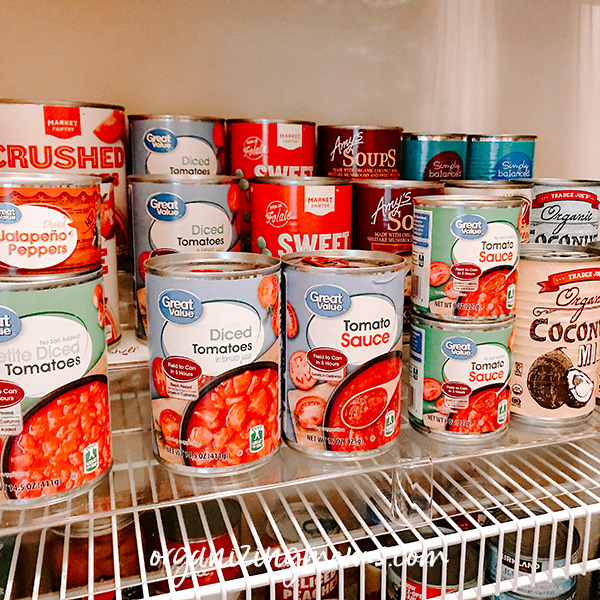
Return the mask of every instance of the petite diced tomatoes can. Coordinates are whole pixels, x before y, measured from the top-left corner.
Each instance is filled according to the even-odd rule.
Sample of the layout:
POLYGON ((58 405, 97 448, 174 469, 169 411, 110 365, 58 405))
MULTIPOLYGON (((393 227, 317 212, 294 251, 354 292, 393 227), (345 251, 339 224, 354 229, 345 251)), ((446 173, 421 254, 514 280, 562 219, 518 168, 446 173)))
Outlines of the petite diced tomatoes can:
POLYGON ((256 467, 272 458, 280 443, 279 414, 279 368, 280 346, 279 336, 280 260, 247 253, 216 253, 173 254, 153 257, 145 262, 148 317, 148 340, 150 356, 150 383, 155 454, 161 463, 175 471, 196 475, 228 474, 256 467))

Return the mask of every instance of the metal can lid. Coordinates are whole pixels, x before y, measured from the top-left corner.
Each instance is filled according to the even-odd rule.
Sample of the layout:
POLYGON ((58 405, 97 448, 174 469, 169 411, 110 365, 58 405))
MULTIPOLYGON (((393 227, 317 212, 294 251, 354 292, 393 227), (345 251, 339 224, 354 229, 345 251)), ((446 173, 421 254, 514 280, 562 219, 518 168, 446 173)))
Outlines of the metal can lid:
POLYGON ((81 102, 73 102, 61 100, 43 101, 39 100, 19 99, 0 99, 0 104, 26 104, 48 106, 52 107, 57 106, 73 107, 96 108, 108 109, 124 111, 125 110, 123 106, 110 104, 81 102))
POLYGON ((529 183, 535 186, 563 187, 577 187, 600 186, 600 180, 582 179, 571 179, 549 178, 530 178, 532 179, 518 180, 510 180, 519 183, 529 183))
POLYGON ((50 273, 7 275, 0 276, 0 292, 10 292, 23 291, 42 290, 58 288, 81 284, 89 281, 100 280, 102 276, 102 269, 99 264, 89 269, 70 272, 58 273, 50 273))
POLYGON ((515 319, 515 315, 504 315, 497 317, 476 317, 478 318, 456 316, 448 317, 421 312, 413 307, 410 314, 410 320, 411 324, 421 325, 435 329, 439 329, 445 331, 455 330, 468 331, 478 331, 499 330, 513 326, 515 319))
POLYGON ((356 250, 330 250, 314 252, 308 251, 290 253, 285 255, 281 259, 285 268, 311 273, 321 272, 325 269, 346 275, 361 275, 403 270, 406 265, 406 259, 402 255, 378 251, 356 250))
POLYGON ((533 142, 537 139, 537 135, 523 134, 501 134, 468 134, 468 142, 518 142, 523 141, 528 142, 533 142))
POLYGON ((253 177, 248 179, 251 184, 279 185, 290 186, 321 186, 328 185, 335 186, 352 184, 352 180, 347 178, 325 177, 316 176, 294 177, 265 176, 263 177, 253 177))
POLYGON ((382 179, 355 179, 351 181, 355 187, 364 188, 404 189, 408 188, 413 189, 428 189, 432 190, 445 188, 443 182, 433 181, 410 180, 382 179))
POLYGON ((527 187, 533 187, 531 180, 496 180, 492 181, 484 180, 442 180, 446 187, 455 187, 459 188, 483 190, 491 188, 494 189, 521 189, 527 187))
POLYGON ((238 183, 240 178, 230 175, 170 175, 148 174, 136 174, 126 176, 129 183, 173 184, 180 185, 221 185, 238 183))
POLYGON ((559 262, 576 261, 598 261, 599 257, 597 252, 595 252, 591 244, 587 246, 573 246, 561 244, 552 244, 528 243, 521 246, 520 257, 521 260, 535 260, 559 262))
POLYGON ((156 114, 138 114, 128 115, 128 121, 157 120, 173 121, 184 122, 203 122, 224 123, 225 119, 224 118, 208 116, 183 115, 171 114, 163 114, 160 113, 156 114))
MULTIPOLYGON (((289 503, 289 509, 302 532, 308 540, 317 539, 322 537, 319 528, 305 504, 301 502, 289 503)), ((285 509, 282 507, 273 512, 273 519, 286 544, 293 544, 299 542, 301 538, 296 526, 285 509)), ((329 510, 324 506, 312 503, 308 503, 319 524, 327 535, 338 533, 340 530, 339 525, 329 510)), ((266 526, 266 534, 273 540, 277 539, 275 535, 270 520, 266 526)))
POLYGON ((362 130, 373 130, 384 131, 397 132, 402 133, 404 128, 397 126, 371 125, 349 124, 334 124, 332 125, 328 124, 326 125, 320 125, 317 127, 317 131, 325 130, 330 129, 339 129, 362 130))
POLYGON ((233 118, 231 119, 227 119, 227 125, 240 123, 257 124, 267 125, 270 124, 294 124, 301 125, 316 126, 316 123, 312 121, 298 120, 276 119, 259 118, 255 119, 249 118, 233 118))
POLYGON ((102 178, 97 176, 76 174, 71 175, 55 174, 48 174, 25 172, 4 172, 0 174, 0 187, 25 188, 49 188, 70 187, 74 188, 98 186, 102 183, 102 178))
POLYGON ((414 198, 415 205, 424 206, 433 206, 441 208, 460 208, 466 210, 489 208, 516 208, 523 205, 524 200, 522 196, 493 196, 482 194, 462 194, 460 195, 430 195, 418 196, 414 198))
POLYGON ((467 141, 467 133, 438 133, 416 132, 406 132, 402 135, 404 140, 431 141, 467 141))

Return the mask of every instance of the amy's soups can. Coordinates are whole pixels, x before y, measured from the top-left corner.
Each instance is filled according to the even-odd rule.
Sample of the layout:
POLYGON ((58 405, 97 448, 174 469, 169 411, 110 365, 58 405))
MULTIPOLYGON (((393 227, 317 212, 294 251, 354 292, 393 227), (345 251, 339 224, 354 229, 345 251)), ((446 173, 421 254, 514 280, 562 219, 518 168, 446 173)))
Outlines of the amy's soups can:
POLYGON ((250 182, 250 195, 252 215, 251 247, 252 252, 281 257, 285 254, 304 251, 318 252, 344 250, 350 247, 352 199, 352 185, 350 180, 324 177, 286 178, 272 178, 253 178, 250 182))
POLYGON ((112 463, 107 376, 106 341, 103 327, 104 319, 103 295, 101 273, 100 269, 84 274, 0 277, 0 428, 2 477, 0 481, 0 494, 4 499, 23 500, 43 497, 49 500, 84 491, 110 468, 112 463))
POLYGON ((188 253, 152 257, 145 262, 148 316, 154 451, 159 461, 174 470, 189 474, 212 474, 238 472, 261 464, 274 455, 280 442, 279 419, 279 283, 280 261, 274 258, 244 253, 188 253))
POLYGON ((430 181, 437 181, 449 179, 463 179, 465 175, 467 152, 467 135, 460 133, 439 134, 435 133, 403 133, 401 168, 400 176, 404 179, 430 181))
POLYGON ((317 457, 328 458, 353 458, 377 454, 388 448, 398 435, 400 424, 400 391, 404 277, 404 259, 397 255, 380 252, 353 251, 339 252, 293 253, 283 257, 286 303, 282 319, 286 322, 284 349, 286 375, 284 395, 285 407, 283 429, 289 446, 317 457))
POLYGON ((521 135, 499 134, 497 135, 468 135, 468 142, 466 179, 475 180, 500 180, 527 179, 533 177, 534 154, 537 135, 521 135))
POLYGON ((520 249, 519 220, 524 200, 519 197, 493 198, 475 195, 443 196, 421 196, 414 199, 412 303, 417 310, 437 316, 470 320, 491 317, 501 318, 515 312, 516 270, 520 249))

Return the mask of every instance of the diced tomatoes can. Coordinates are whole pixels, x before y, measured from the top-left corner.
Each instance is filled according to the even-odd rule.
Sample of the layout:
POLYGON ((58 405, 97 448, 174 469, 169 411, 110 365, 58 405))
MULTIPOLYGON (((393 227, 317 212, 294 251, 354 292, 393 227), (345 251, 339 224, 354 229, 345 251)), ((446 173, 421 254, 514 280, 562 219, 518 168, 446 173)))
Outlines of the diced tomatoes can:
POLYGON ((247 253, 188 253, 156 256, 145 262, 149 334, 151 402, 152 406, 154 451, 158 461, 173 470, 192 475, 228 474, 256 467, 274 456, 280 441, 279 414, 279 369, 280 349, 278 312, 280 264, 278 259, 247 253))
POLYGON ((107 376, 107 361, 101 269, 85 273, 53 275, 0 277, 0 428, 2 477, 0 481, 0 496, 10 502, 57 501, 85 491, 98 482, 112 464, 107 376))
POLYGON ((409 384, 409 420, 414 429, 441 440, 454 439, 461 442, 476 443, 485 443, 506 433, 509 417, 510 380, 512 364, 511 336, 514 323, 514 316, 507 316, 500 319, 482 319, 478 322, 459 323, 445 319, 426 316, 413 312, 411 323, 409 384))
POLYGON ((285 385, 283 430, 286 441, 293 448, 319 458, 350 459, 378 454, 390 449, 399 432, 400 414, 401 358, 405 261, 401 256, 388 253, 352 250, 342 251, 292 253, 283 257, 286 305, 280 309, 285 323, 284 355, 286 375, 285 385))
POLYGON ((402 179, 430 181, 437 181, 451 179, 464 179, 466 171, 467 151, 467 134, 459 133, 409 133, 405 132, 403 136, 400 175, 402 179))
POLYGON ((533 135, 494 134, 473 134, 468 136, 467 166, 465 179, 474 180, 499 180, 528 179, 533 177, 534 155, 537 136, 533 135))
POLYGON ((412 303, 414 307, 423 313, 460 320, 474 320, 493 317, 500 318, 515 313, 516 271, 520 250, 519 220, 523 204, 522 197, 505 197, 492 199, 488 196, 475 195, 447 196, 418 196, 414 200, 412 303))

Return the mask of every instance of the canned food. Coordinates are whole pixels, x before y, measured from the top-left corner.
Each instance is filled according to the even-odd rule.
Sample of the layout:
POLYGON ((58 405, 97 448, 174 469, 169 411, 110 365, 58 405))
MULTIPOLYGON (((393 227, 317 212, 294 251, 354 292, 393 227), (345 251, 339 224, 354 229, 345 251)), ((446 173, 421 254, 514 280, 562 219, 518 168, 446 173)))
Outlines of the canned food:
POLYGON ((401 178, 412 180, 435 181, 450 179, 464 179, 467 156, 467 135, 460 133, 439 134, 423 133, 404 133, 402 147, 401 178))
POLYGON ((532 242, 542 243, 583 246, 598 239, 600 210, 599 203, 600 181, 582 180, 536 179, 530 181, 533 185, 533 197, 530 229, 532 242))
POLYGON ((44 273, 73 272, 98 268, 102 262, 99 237, 100 221, 100 177, 44 175, 26 173, 2 174, 0 176, 0 276, 8 274, 14 275, 44 273))
POLYGON ((412 303, 416 309, 436 316, 471 320, 492 317, 500 318, 513 313, 515 308, 516 272, 520 249, 519 219, 523 203, 523 198, 507 197, 492 199, 488 196, 467 195, 463 196, 418 196, 414 200, 412 303))
POLYGON ((135 175, 149 174, 190 176, 191 175, 218 175, 225 172, 225 136, 224 119, 211 117, 155 114, 151 115, 129 115, 130 144, 131 148, 131 173, 135 175))
POLYGON ((349 180, 332 178, 306 178, 297 179, 275 178, 255 178, 250 180, 250 194, 252 217, 251 248, 253 252, 280 257, 288 253, 304 251, 316 251, 341 250, 349 248, 350 242, 352 198, 352 185, 349 180))
POLYGON ((108 470, 112 463, 107 378, 106 342, 103 328, 104 316, 101 273, 99 269, 83 275, 12 277, 0 278, 0 385, 1 389, 0 440, 2 444, 0 494, 4 498, 15 500, 53 496, 62 499, 66 494, 83 491, 108 470))
POLYGON ((500 134, 498 135, 468 135, 468 142, 466 179, 475 180, 500 180, 527 179, 533 177, 533 170, 536 135, 520 135, 500 134))
POLYGON ((600 256, 580 247, 544 244, 529 244, 523 247, 522 259, 519 264, 519 287, 517 298, 514 345, 514 370, 511 380, 511 411, 514 417, 531 425, 562 427, 577 425, 589 418, 595 406, 594 400, 598 382, 598 347, 600 312, 600 297, 598 293, 600 278, 600 256))
POLYGON ((126 264, 130 257, 130 232, 125 181, 126 172, 125 155, 125 120, 123 107, 111 105, 58 102, 38 102, 23 100, 5 100, 0 100, 0 171, 48 173, 59 174, 64 178, 71 174, 110 176, 114 178, 115 207, 115 225, 120 264, 126 264))
POLYGON ((482 319, 478 322, 460 323, 426 317, 413 312, 411 322, 409 392, 409 417, 411 425, 417 430, 429 434, 441 440, 456 440, 468 442, 486 442, 506 433, 509 416, 508 405, 510 394, 508 385, 511 373, 511 339, 514 317, 505 317, 501 319, 482 319))
POLYGON ((403 129, 399 127, 389 127, 362 125, 320 125, 317 129, 317 174, 321 176, 328 176, 361 179, 397 179, 399 175, 402 135, 403 129))
POLYGON ((315 253, 306 252, 283 256, 286 302, 286 336, 284 354, 287 369, 285 394, 284 435, 289 445, 317 457, 328 458, 353 458, 377 454, 389 448, 399 433, 402 323, 402 304, 404 284, 404 258, 394 254, 360 251, 330 252, 315 253))
POLYGON ((128 176, 130 191, 133 232, 134 278, 134 293, 136 304, 136 336, 142 340, 147 339, 147 315, 144 262, 148 258, 158 255, 181 252, 217 252, 236 251, 240 249, 239 233, 241 224, 239 207, 242 195, 237 178, 226 176, 204 177, 169 177, 150 175, 128 176))
POLYGON ((148 306, 154 451, 159 461, 174 470, 188 474, 212 474, 236 472, 259 465, 273 456, 280 442, 279 419, 279 356, 280 352, 278 312, 280 260, 274 258, 242 253, 219 253, 193 254, 189 253, 154 257, 146 261, 146 278, 148 306))

